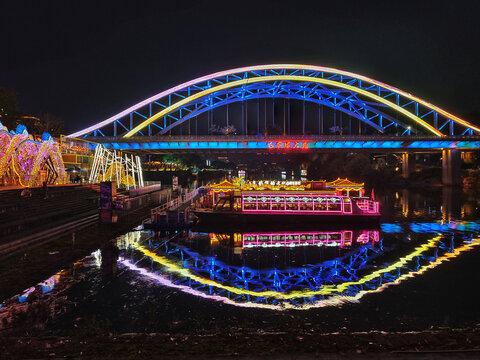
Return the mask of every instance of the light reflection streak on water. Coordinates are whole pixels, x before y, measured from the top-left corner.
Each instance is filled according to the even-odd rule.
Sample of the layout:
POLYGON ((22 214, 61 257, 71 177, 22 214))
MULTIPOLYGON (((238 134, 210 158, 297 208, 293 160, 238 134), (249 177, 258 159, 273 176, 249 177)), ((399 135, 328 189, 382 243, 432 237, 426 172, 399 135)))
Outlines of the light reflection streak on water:
MULTIPOLYGON (((147 236, 150 236, 150 232, 144 231, 133 231, 117 238, 117 244, 123 249, 130 247, 132 244, 137 243, 147 236)), ((67 269, 63 269, 45 280, 36 284, 40 286, 43 294, 48 294, 62 281, 63 277, 71 271, 67 269)), ((99 249, 94 251, 89 255, 73 263, 73 268, 80 265, 84 265, 88 259, 92 259, 96 267, 101 268, 102 262, 102 257, 101 250, 99 249)), ((22 304, 26 302, 31 294, 36 290, 36 286, 31 286, 18 295, 6 300, 6 303, 16 303, 17 301, 22 304)), ((0 308, 3 312, 8 305, 4 303, 0 303, 0 308)), ((140 228, 136 228, 136 230, 140 230, 140 228)))
MULTIPOLYGON (((238 306, 260 307, 264 308, 281 309, 285 308, 304 309, 315 307, 328 306, 357 301, 365 294, 379 292, 391 285, 397 285, 404 280, 423 273, 457 256, 461 253, 470 250, 479 244, 479 239, 475 238, 468 243, 443 255, 413 271, 404 274, 382 284, 374 289, 365 290, 361 289, 354 295, 350 296, 344 295, 351 287, 360 286, 373 279, 380 277, 399 264, 404 264, 416 256, 429 249, 434 248, 439 237, 430 240, 412 253, 385 269, 376 271, 355 282, 348 282, 335 286, 327 285, 317 292, 293 292, 287 293, 271 292, 265 293, 282 301, 275 305, 269 304, 260 304, 252 302, 236 302, 224 296, 207 294, 184 285, 178 285, 160 275, 151 273, 135 265, 130 264, 129 269, 134 269, 149 277, 155 276, 162 277, 162 285, 177 288, 195 295, 209 298, 238 306), (313 299, 314 302, 301 305, 291 303, 284 301, 295 297, 314 297, 319 294, 331 296, 326 299, 313 299)), ((381 224, 382 230, 387 233, 410 231, 424 233, 437 233, 441 231, 451 234, 455 232, 475 232, 480 229, 480 222, 458 221, 447 223, 405 223, 381 224)), ((117 238, 118 247, 125 249, 132 248, 142 248, 139 244, 147 241, 151 233, 147 232, 134 231, 117 238)), ((44 294, 51 292, 61 280, 68 270, 62 270, 39 284, 44 294)), ((177 273, 181 275, 190 276, 187 269, 181 269, 176 262, 161 259, 158 255, 152 252, 147 253, 148 249, 144 248, 146 251, 144 256, 160 259, 167 264, 167 270, 171 270, 170 275, 177 273)), ((34 291, 36 287, 31 287, 15 297, 19 303, 25 302, 30 294, 34 291)), ((244 294, 261 297, 262 292, 247 292, 243 289, 232 287, 227 290, 240 295, 244 294)), ((220 288, 225 285, 204 278, 198 277, 206 286, 220 288)), ((82 264, 86 259, 95 258, 95 252, 89 256, 78 261, 74 265, 82 264)), ((0 309, 6 305, 0 304, 0 309)))
POLYGON ((397 223, 383 223, 380 225, 382 232, 391 234, 398 233, 402 233, 406 230, 416 233, 451 233, 455 231, 468 232, 473 232, 477 233, 480 232, 480 222, 476 221, 453 221, 451 222, 427 222, 397 223))
MULTIPOLYGON (((315 291, 309 290, 293 291, 286 293, 275 291, 254 291, 243 288, 227 285, 193 274, 190 269, 181 267, 182 263, 168 259, 164 256, 160 256, 139 244, 133 244, 133 248, 139 251, 144 256, 161 265, 167 274, 185 278, 204 287, 215 288, 219 291, 226 291, 228 295, 224 296, 207 294, 191 287, 175 283, 169 279, 158 274, 153 274, 155 278, 160 278, 163 285, 180 289, 191 294, 210 298, 214 300, 230 303, 240 306, 257 307, 275 309, 284 309, 288 308, 301 309, 308 309, 314 307, 337 306, 343 303, 357 301, 366 294, 382 291, 390 285, 396 285, 405 280, 433 268, 446 261, 457 256, 461 253, 467 251, 480 244, 480 239, 476 238, 453 250, 435 258, 424 265, 420 265, 415 269, 410 269, 407 273, 401 274, 400 269, 408 268, 407 264, 422 256, 423 261, 431 258, 426 255, 427 251, 439 247, 442 236, 440 235, 429 240, 424 244, 415 248, 413 252, 401 258, 393 264, 364 276, 356 281, 350 281, 334 285, 325 285, 315 291), (231 294, 247 297, 247 301, 235 302, 229 298, 231 294), (292 303, 288 301, 304 298, 304 304, 292 303), (254 297, 263 303, 250 301, 250 297, 254 297), (365 290, 363 285, 367 285, 373 288, 365 290), (270 305, 266 299, 274 299, 270 305), (328 298, 317 299, 319 295, 328 298), (371 285, 377 280, 379 284, 371 285), (354 295, 348 295, 349 291, 354 295)), ((148 271, 129 263, 128 268, 134 268, 147 277, 148 271)))
MULTIPOLYGON (((349 286, 361 284, 390 271, 394 270, 433 246, 439 241, 440 236, 431 239, 425 244, 416 248, 414 252, 402 258, 397 262, 383 269, 374 272, 366 276, 357 282, 345 283, 333 288, 323 289, 318 292, 295 292, 288 294, 284 294, 276 292, 269 292, 260 296, 258 292, 256 296, 264 297, 272 294, 276 297, 285 300, 295 297, 302 297, 307 298, 320 293, 325 290, 329 293, 337 292, 337 294, 329 298, 316 300, 315 302, 302 304, 301 306, 284 301, 274 304, 262 303, 249 301, 243 302, 237 302, 224 296, 207 294, 186 285, 182 285, 176 284, 171 280, 165 276, 150 272, 126 260, 121 261, 124 265, 133 270, 137 271, 142 275, 156 280, 162 285, 182 290, 186 293, 236 306, 279 310, 290 309, 307 310, 313 308, 332 306, 339 306, 345 303, 356 302, 365 295, 371 293, 378 293, 390 286, 399 284, 405 280, 421 274, 467 251, 480 244, 480 238, 476 238, 460 247, 453 250, 453 252, 448 252, 426 265, 420 266, 417 270, 413 270, 399 276, 393 280, 383 283, 375 289, 361 290, 353 296, 346 296, 342 294, 349 286)), ((225 287, 221 284, 215 283, 208 279, 200 279, 202 284, 219 287, 225 287)), ((232 292, 239 294, 248 294, 249 292, 242 289, 238 289, 227 287, 232 292)), ((171 262, 167 261, 162 263, 168 270, 172 270, 171 262)), ((182 270, 181 274, 185 274, 182 270)))

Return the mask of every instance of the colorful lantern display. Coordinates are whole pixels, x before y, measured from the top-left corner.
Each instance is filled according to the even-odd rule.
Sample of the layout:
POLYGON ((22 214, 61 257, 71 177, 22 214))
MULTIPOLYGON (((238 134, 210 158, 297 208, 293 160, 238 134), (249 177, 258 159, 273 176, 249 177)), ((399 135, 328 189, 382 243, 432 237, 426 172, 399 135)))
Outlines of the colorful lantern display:
POLYGON ((60 151, 58 144, 52 138, 50 134, 44 133, 41 141, 34 140, 32 136, 28 134, 26 127, 22 125, 18 125, 16 131, 8 132, 8 129, 0 123, 0 177, 4 177, 9 176, 11 182, 23 186, 33 186, 40 185, 44 181, 50 184, 56 183, 61 184, 66 183, 66 174, 60 151))

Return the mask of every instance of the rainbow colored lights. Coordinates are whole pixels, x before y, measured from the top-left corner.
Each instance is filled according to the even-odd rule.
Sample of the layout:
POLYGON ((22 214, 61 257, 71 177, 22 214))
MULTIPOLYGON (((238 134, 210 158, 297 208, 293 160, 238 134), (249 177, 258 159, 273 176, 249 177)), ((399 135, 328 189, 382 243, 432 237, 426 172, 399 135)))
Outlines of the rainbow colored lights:
POLYGON ((35 141, 27 132, 25 127, 19 125, 16 132, 8 132, 6 128, 0 129, 0 177, 7 177, 7 183, 16 184, 23 186, 30 186, 41 185, 42 181, 49 183, 56 183, 63 184, 66 180, 66 174, 61 154, 57 143, 46 132, 42 137, 42 141, 35 141), (44 170, 45 176, 41 175, 44 170))

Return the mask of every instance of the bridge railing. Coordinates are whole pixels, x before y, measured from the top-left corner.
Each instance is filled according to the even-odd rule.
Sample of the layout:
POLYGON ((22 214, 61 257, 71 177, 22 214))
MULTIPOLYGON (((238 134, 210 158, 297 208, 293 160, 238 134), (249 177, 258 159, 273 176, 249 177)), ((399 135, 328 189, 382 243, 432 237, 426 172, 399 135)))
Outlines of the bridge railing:
POLYGON ((320 135, 316 134, 294 135, 266 135, 263 134, 259 135, 179 135, 167 136, 163 135, 141 136, 137 136, 126 138, 110 136, 100 137, 91 137, 101 142, 120 141, 125 142, 136 142, 142 139, 147 139, 150 141, 160 140, 158 141, 178 141, 190 139, 197 141, 203 140, 208 141, 226 141, 230 139, 237 141, 243 140, 248 141, 260 140, 269 141, 294 139, 298 140, 305 139, 311 139, 328 141, 330 140, 334 141, 349 140, 357 139, 362 140, 390 140, 390 139, 410 141, 417 140, 448 140, 452 139, 456 140, 460 139, 469 140, 478 140, 480 137, 475 135, 460 135, 440 137, 432 135, 415 135, 405 136, 392 134, 380 135, 346 135, 324 134, 320 135))

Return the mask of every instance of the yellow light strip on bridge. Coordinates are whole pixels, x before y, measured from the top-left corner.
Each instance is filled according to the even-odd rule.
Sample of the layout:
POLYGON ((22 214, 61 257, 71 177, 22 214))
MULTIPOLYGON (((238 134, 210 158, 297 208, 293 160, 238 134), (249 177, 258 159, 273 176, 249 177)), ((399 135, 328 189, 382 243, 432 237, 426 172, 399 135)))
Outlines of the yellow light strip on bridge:
POLYGON ((362 89, 359 89, 354 86, 322 78, 315 78, 306 76, 286 75, 275 75, 271 76, 264 76, 253 78, 239 80, 219 85, 202 91, 181 100, 173 104, 147 119, 123 136, 126 138, 130 137, 156 120, 185 105, 197 99, 219 91, 247 84, 262 82, 283 81, 292 81, 316 83, 338 87, 366 96, 395 110, 410 118, 429 131, 438 136, 445 136, 438 130, 407 110, 379 96, 362 89))
MULTIPOLYGON (((362 285, 383 275, 404 266, 415 257, 418 256, 436 246, 436 243, 440 240, 441 236, 437 236, 426 243, 418 247, 411 253, 400 259, 395 263, 383 269, 375 271, 367 275, 356 281, 347 282, 336 285, 327 285, 316 291, 295 291, 288 293, 282 293, 275 291, 253 291, 222 284, 212 280, 201 277, 192 273, 190 269, 181 267, 175 262, 157 254, 140 245, 134 245, 134 248, 140 251, 146 256, 151 258, 166 268, 168 272, 176 274, 183 277, 187 277, 202 284, 226 290, 232 293, 240 295, 248 295, 261 297, 266 296, 282 299, 289 299, 319 295, 329 295, 333 293, 341 294, 351 286, 362 285)), ((455 250, 453 254, 444 255, 441 261, 437 258, 436 264, 442 263, 443 258, 450 258, 464 251, 480 244, 480 239, 476 238, 469 244, 455 250)))

